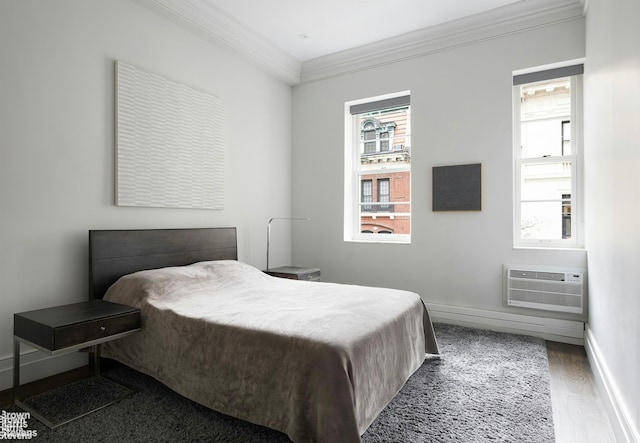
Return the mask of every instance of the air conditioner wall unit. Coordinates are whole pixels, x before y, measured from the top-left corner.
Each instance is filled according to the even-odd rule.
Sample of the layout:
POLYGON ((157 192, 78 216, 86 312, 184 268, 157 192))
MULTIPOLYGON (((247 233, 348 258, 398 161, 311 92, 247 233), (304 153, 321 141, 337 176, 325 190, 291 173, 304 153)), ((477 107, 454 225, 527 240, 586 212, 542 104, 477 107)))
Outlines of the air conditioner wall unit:
POLYGON ((584 268, 555 268, 542 266, 520 265, 504 265, 504 288, 503 301, 505 306, 525 308, 568 314, 585 318, 587 310, 586 283, 587 272, 584 268))

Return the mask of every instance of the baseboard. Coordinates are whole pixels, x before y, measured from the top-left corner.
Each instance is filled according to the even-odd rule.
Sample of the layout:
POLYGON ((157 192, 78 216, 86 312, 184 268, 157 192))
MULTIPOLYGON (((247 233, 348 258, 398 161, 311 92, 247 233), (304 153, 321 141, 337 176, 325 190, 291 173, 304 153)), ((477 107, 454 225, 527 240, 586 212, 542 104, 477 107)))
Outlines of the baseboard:
POLYGON ((455 324, 463 326, 476 327, 494 330, 502 332, 509 332, 540 337, 546 340, 578 345, 584 345, 584 322, 579 321, 555 319, 494 311, 430 303, 426 303, 432 321, 455 324))
POLYGON ((585 333, 585 348, 592 370, 596 384, 601 393, 606 410, 618 443, 640 443, 640 432, 629 419, 630 415, 629 412, 619 400, 620 396, 617 387, 610 374, 608 367, 595 338, 587 325, 585 333))
MULTIPOLYGON (((21 351, 20 360, 20 385, 57 374, 86 365, 88 361, 88 357, 86 353, 77 352, 65 354, 53 357, 39 351, 31 349, 21 351)), ((13 355, 0 357, 0 390, 12 388, 13 384, 13 355)))

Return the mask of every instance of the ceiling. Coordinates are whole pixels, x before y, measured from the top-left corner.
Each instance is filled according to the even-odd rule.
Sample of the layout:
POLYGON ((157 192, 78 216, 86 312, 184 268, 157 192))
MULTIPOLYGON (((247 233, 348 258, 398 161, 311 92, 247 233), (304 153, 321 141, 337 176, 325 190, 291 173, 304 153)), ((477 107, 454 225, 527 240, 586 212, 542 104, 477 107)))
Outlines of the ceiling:
POLYGON ((299 60, 304 61, 345 50, 409 32, 484 12, 521 1, 516 0, 313 0, 201 0, 213 8, 265 39, 299 60))
POLYGON ((248 60, 292 85, 303 83, 381 65, 491 38, 564 21, 583 18, 585 0, 133 0, 197 33, 240 54, 248 60))

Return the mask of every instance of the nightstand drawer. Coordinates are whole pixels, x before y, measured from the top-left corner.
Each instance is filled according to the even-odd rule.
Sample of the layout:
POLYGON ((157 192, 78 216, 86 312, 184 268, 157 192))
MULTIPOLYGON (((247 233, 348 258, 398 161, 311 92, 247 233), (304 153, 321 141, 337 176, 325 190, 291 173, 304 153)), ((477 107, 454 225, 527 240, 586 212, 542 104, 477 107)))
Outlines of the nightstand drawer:
POLYGON ((90 301, 21 313, 14 315, 14 336, 50 351, 56 351, 109 337, 114 335, 139 329, 141 325, 140 309, 115 303, 99 300, 90 301))
POLYGON ((320 270, 318 269, 314 269, 306 273, 302 273, 298 275, 298 280, 315 281, 319 281, 320 279, 320 270))
POLYGON ((94 321, 61 327, 57 328, 53 331, 54 335, 53 341, 55 350, 99 339, 120 333, 140 328, 140 313, 131 313, 118 316, 100 319, 94 321))

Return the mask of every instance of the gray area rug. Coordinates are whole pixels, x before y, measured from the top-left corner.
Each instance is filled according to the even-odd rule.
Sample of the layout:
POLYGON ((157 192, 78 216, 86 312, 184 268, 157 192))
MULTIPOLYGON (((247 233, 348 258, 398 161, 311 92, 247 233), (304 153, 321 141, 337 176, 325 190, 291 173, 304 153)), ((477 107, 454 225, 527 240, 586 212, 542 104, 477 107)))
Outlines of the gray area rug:
MULTIPOLYGON (((364 443, 387 442, 554 442, 554 437, 546 347, 543 339, 440 324, 435 324, 436 333, 442 354, 441 358, 427 359, 362 437, 364 443)), ((28 429, 37 431, 36 441, 65 442, 243 442, 288 442, 287 435, 212 411, 180 396, 150 377, 125 367, 117 367, 108 371, 104 375, 137 391, 121 401, 78 420, 51 430, 34 419, 29 420, 28 429)), ((103 395, 80 390, 76 383, 67 391, 58 391, 67 404, 75 405, 95 401, 97 396, 103 395)), ((43 400, 35 397, 28 400, 36 403, 43 400)), ((15 406, 10 411, 20 411, 15 406)))

